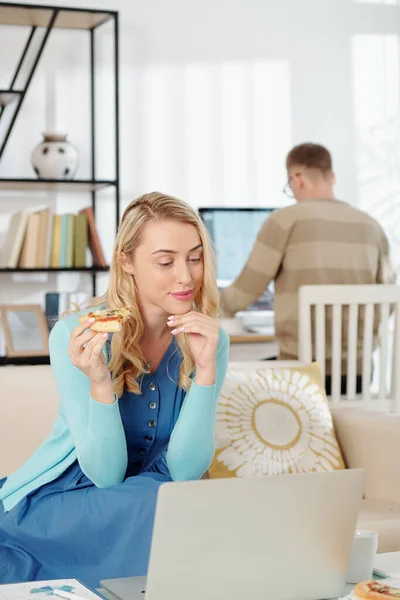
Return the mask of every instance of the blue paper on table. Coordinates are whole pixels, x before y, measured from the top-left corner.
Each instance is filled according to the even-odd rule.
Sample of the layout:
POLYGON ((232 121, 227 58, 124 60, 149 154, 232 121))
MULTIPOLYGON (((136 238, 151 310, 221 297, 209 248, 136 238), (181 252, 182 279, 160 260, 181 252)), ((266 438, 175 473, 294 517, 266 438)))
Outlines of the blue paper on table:
POLYGON ((0 600, 32 600, 47 599, 52 596, 51 600, 58 600, 61 596, 70 598, 72 600, 100 600, 104 600, 103 596, 92 590, 78 580, 74 579, 62 579, 58 580, 40 581, 0 585, 0 600), (56 593, 59 591, 61 592, 60 596, 56 593))

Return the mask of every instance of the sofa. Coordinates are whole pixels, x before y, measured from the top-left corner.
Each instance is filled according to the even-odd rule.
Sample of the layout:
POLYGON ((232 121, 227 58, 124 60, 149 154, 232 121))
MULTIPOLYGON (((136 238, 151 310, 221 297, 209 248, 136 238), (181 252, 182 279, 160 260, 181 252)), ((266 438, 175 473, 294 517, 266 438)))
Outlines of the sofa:
MULTIPOLYGON (((332 411, 335 430, 347 468, 365 468, 365 492, 358 524, 359 528, 376 530, 379 534, 379 552, 400 551, 400 416, 348 408, 337 408, 332 411)), ((43 440, 50 431, 57 412, 58 397, 50 366, 0 367, 0 478, 17 469, 43 440)), ((346 491, 343 489, 343 502, 346 502, 346 491)))

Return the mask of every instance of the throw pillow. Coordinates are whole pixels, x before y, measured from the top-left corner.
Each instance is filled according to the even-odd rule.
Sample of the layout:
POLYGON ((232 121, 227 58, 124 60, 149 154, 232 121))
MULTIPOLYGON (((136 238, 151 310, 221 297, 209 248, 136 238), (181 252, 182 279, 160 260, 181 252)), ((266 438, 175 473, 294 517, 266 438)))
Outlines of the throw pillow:
POLYGON ((331 416, 322 381, 320 369, 316 362, 310 365, 288 368, 265 367, 255 370, 228 370, 218 403, 215 440, 216 452, 209 473, 211 478, 255 476, 335 470, 345 468, 340 449, 336 439, 331 416))

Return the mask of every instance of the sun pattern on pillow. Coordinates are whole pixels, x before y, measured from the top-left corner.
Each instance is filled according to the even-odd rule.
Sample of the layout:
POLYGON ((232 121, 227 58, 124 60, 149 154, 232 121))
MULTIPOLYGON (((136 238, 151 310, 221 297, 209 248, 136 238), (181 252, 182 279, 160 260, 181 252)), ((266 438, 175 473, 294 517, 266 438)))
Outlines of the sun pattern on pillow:
POLYGON ((322 382, 318 363, 292 368, 265 368, 257 370, 228 370, 217 408, 216 434, 215 438, 216 452, 209 472, 210 478, 256 476, 264 476, 277 474, 335 470, 345 468, 340 449, 335 436, 331 415, 322 382))

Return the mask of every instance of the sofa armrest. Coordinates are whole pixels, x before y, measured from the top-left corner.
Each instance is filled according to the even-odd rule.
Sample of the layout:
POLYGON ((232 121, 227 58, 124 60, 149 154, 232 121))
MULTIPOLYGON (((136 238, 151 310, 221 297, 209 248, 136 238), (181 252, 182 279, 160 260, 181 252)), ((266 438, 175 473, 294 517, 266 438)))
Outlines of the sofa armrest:
POLYGON ((365 498, 369 500, 376 500, 400 503, 400 415, 349 408, 338 408, 331 410, 336 434, 347 468, 363 468, 365 472, 365 498))

